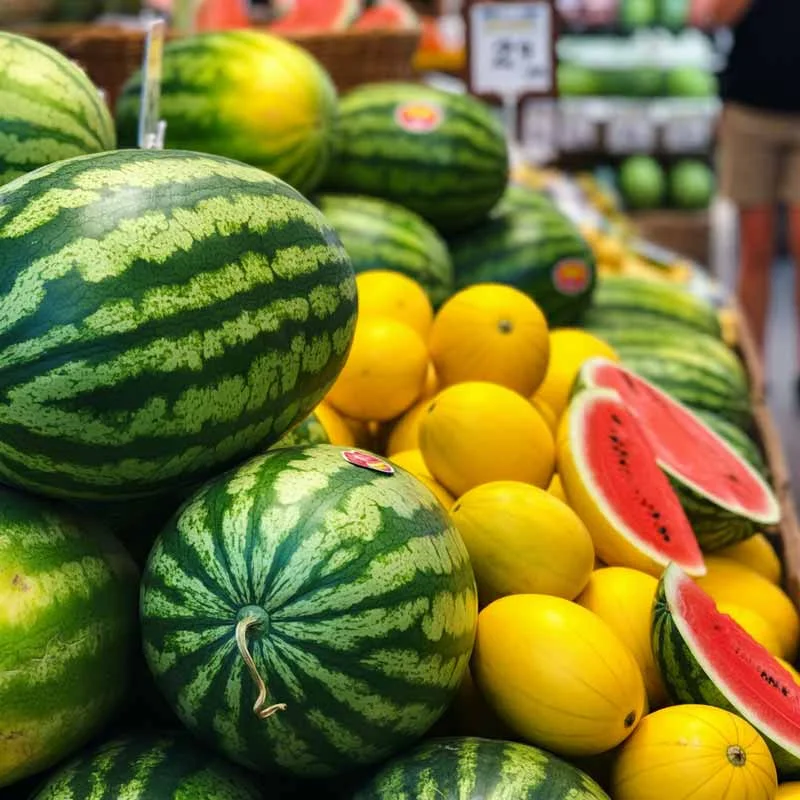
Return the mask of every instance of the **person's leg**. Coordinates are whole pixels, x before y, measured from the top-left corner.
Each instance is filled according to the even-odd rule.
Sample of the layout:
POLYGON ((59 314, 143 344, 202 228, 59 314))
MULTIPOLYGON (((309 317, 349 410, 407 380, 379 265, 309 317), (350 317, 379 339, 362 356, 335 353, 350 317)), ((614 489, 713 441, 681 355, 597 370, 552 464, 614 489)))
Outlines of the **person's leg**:
POLYGON ((775 256, 775 242, 777 207, 770 205, 739 208, 740 245, 739 270, 737 286, 737 300, 748 322, 759 351, 763 354, 765 342, 767 316, 770 300, 771 267, 775 256))
MULTIPOLYGON (((787 158, 787 164, 783 174, 782 198, 787 203, 789 251, 794 264, 795 284, 794 290, 795 314, 795 342, 796 350, 793 364, 800 364, 800 116, 792 116, 786 120, 788 135, 791 145, 787 158)), ((800 377, 797 386, 798 395, 800 396, 800 377)), ((788 359, 792 357, 787 354, 788 359)))

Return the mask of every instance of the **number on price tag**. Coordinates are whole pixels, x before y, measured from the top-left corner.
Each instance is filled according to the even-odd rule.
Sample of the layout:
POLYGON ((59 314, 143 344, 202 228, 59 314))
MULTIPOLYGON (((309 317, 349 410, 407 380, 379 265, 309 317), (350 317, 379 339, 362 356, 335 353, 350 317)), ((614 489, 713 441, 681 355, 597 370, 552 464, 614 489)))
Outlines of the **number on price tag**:
POLYGON ((647 113, 638 111, 630 111, 616 114, 608 121, 606 136, 606 147, 609 152, 617 154, 642 153, 654 151, 656 143, 656 131, 655 126, 647 113))
POLYGON ((711 142, 712 126, 708 118, 699 116, 674 118, 666 122, 663 133, 664 148, 672 154, 704 152, 709 148, 711 142))
POLYGON ((551 93, 554 85, 553 44, 553 9, 549 0, 536 0, 532 2, 494 2, 473 4, 470 8, 470 41, 471 89, 476 94, 503 97, 551 93))

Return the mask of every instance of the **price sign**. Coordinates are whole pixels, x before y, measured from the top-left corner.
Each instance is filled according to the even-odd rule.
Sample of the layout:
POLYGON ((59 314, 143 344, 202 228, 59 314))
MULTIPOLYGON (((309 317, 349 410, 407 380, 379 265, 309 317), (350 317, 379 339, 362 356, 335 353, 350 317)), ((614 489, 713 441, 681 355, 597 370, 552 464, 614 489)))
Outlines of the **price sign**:
POLYGON ((531 96, 553 96, 555 83, 554 28, 554 10, 551 0, 535 0, 531 2, 474 2, 467 5, 469 79, 470 89, 476 95, 503 98, 513 97, 518 99, 531 96))
POLYGON ((712 122, 705 116, 685 116, 667 120, 664 125, 663 132, 663 140, 664 148, 669 152, 674 154, 705 152, 710 148, 712 136, 712 122))
POLYGON ((160 19, 149 23, 143 62, 143 77, 140 102, 138 144, 141 149, 163 149, 165 136, 166 124, 160 117, 160 106, 165 30, 165 22, 160 19))
POLYGON ((610 152, 615 154, 644 153, 653 151, 656 146, 656 127, 646 109, 633 109, 615 113, 609 121, 606 130, 606 149, 610 152))

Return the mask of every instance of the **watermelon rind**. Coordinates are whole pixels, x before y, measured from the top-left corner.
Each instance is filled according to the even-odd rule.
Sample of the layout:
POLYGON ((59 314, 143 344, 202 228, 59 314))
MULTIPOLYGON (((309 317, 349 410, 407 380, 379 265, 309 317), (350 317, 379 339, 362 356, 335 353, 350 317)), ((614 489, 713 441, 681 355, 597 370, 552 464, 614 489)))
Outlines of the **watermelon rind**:
POLYGON ((477 622, 477 592, 467 550, 452 522, 433 494, 418 479, 370 454, 330 445, 273 450, 206 484, 190 498, 157 539, 143 576, 141 606, 144 653, 158 686, 183 723, 201 739, 240 765, 265 772, 277 770, 311 777, 337 774, 385 759, 416 740, 443 714, 457 691, 471 654, 477 622), (243 634, 253 662, 249 668, 235 637, 243 634), (268 694, 258 700, 259 676, 268 694))
MULTIPOLYGON (((800 741, 790 741, 776 730, 769 720, 758 718, 730 693, 714 664, 714 654, 701 651, 680 612, 678 593, 681 582, 691 580, 677 564, 670 564, 659 581, 652 613, 652 645, 654 654, 666 686, 674 702, 683 703, 696 703, 718 707, 736 714, 749 722, 764 738, 773 756, 779 773, 785 778, 800 776, 800 741)), ((772 672, 792 690, 799 691, 792 676, 762 647, 764 659, 769 660, 772 672)), ((776 692, 781 693, 781 686, 773 686, 776 692)))
POLYGON ((32 796, 30 800, 64 800, 70 798, 86 800, 181 800, 192 798, 207 800, 262 800, 264 795, 254 779, 239 768, 217 757, 185 734, 148 734, 140 733, 107 741, 64 765, 32 796))
POLYGON ((357 318, 356 276, 339 238, 319 210, 288 184, 257 168, 221 157, 175 150, 122 150, 57 162, 0 187, 0 292, 4 309, 0 345, 0 480, 34 492, 69 499, 124 501, 190 487, 269 447, 316 406, 331 387, 347 357, 357 318))
POLYGON ((706 425, 725 441, 754 467, 767 482, 771 483, 771 472, 764 455, 756 440, 745 430, 738 426, 734 425, 724 418, 717 414, 699 409, 692 409, 697 417, 701 419, 706 425))
POLYGON ((130 691, 130 663, 138 644, 137 607, 139 573, 129 554, 105 529, 57 504, 4 489, 0 489, 0 788, 47 769, 78 750, 119 712, 130 691))
POLYGON ((353 796, 353 800, 391 800, 427 798, 457 798, 461 800, 592 800, 609 800, 608 796, 594 780, 585 773, 550 753, 522 743, 474 737, 443 737, 426 741, 388 763, 358 789, 353 796))

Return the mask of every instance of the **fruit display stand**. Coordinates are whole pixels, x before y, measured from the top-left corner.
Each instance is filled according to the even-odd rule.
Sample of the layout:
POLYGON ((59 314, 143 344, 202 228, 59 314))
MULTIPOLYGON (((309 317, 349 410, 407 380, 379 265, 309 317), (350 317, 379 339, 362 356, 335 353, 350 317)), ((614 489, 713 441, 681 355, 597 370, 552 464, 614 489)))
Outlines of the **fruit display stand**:
POLYGON ((706 210, 688 211, 663 210, 630 212, 629 216, 644 239, 667 248, 684 257, 700 263, 708 263, 709 259, 711 236, 710 212, 706 210))

